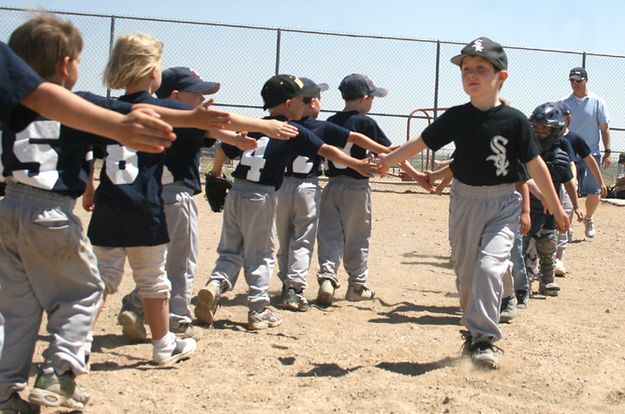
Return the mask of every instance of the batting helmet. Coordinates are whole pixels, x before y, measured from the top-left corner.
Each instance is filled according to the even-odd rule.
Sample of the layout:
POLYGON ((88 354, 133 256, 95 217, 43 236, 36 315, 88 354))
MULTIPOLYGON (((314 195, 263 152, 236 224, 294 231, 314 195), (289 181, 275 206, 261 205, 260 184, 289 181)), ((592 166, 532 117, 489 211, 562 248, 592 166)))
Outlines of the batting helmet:
POLYGON ((544 151, 548 150, 559 136, 561 136, 565 128, 564 114, 560 105, 554 102, 548 102, 536 107, 529 118, 529 121, 533 128, 537 124, 542 124, 548 126, 551 131, 547 137, 539 140, 544 151))

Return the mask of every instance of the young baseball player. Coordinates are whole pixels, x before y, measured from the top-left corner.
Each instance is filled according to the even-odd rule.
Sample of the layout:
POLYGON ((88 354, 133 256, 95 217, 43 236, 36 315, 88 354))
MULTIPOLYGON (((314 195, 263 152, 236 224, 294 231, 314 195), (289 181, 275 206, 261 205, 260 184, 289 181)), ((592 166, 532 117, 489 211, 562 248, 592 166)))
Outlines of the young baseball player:
MULTIPOLYGON (((226 289, 233 289, 242 266, 249 287, 248 302, 248 328, 253 330, 264 329, 281 325, 281 317, 268 308, 269 303, 268 288, 274 260, 273 256, 274 244, 276 192, 283 182, 284 172, 288 162, 297 155, 313 158, 317 155, 348 165, 364 174, 369 174, 369 160, 355 160, 336 148, 326 144, 306 128, 298 126, 299 135, 290 141, 273 141, 259 134, 252 134, 259 142, 256 150, 243 152, 233 175, 235 182, 226 199, 221 238, 218 249, 219 256, 207 286, 198 293, 195 314, 198 319, 207 324, 212 324, 220 296, 226 289)), ((261 91, 265 109, 269 109, 270 119, 296 120, 301 118, 304 110, 303 95, 308 95, 301 80, 291 75, 277 75, 267 81, 261 91)), ((231 158, 241 153, 228 145, 221 145, 225 153, 231 158)))
POLYGON ((540 157, 540 145, 533 134, 526 117, 519 111, 501 103, 499 92, 508 75, 506 54, 501 45, 485 37, 481 37, 469 42, 451 62, 460 66, 463 88, 470 97, 469 103, 451 108, 424 130, 418 138, 409 141, 388 155, 381 154, 379 168, 381 173, 399 161, 408 159, 427 148, 437 150, 453 141, 456 147, 456 156, 451 164, 454 177, 450 195, 450 237, 454 267, 463 315, 462 323, 468 330, 462 334, 465 338, 465 351, 476 365, 495 369, 498 365, 493 343, 502 337, 498 323, 502 296, 502 276, 509 267, 509 259, 515 232, 519 224, 521 198, 513 185, 520 180, 520 163, 525 163, 529 172, 542 192, 545 202, 554 215, 558 229, 566 230, 569 223, 555 192, 546 166, 540 157))
MULTIPOLYGON (((190 306, 197 265, 198 245, 198 211, 193 196, 201 192, 200 175, 200 151, 206 140, 182 139, 175 142, 166 152, 162 194, 165 206, 165 214, 170 242, 167 247, 166 273, 171 285, 171 295, 169 305, 170 330, 185 337, 199 339, 201 333, 191 325, 192 317, 190 306)), ((156 91, 156 96, 162 99, 169 99, 190 107, 196 107, 204 101, 204 95, 213 94, 219 90, 220 84, 203 80, 197 73, 186 67, 174 67, 163 71, 161 86, 156 91)), ((135 288, 130 294, 124 296, 122 309, 117 319, 122 326, 125 336, 134 340, 144 340, 148 337, 143 324, 143 310, 139 290, 135 288)))
MULTIPOLYGON (((329 178, 322 194, 319 209, 319 224, 317 237, 319 269, 317 276, 319 287, 316 303, 321 306, 328 306, 332 304, 335 291, 340 285, 337 274, 342 256, 345 269, 348 274, 348 286, 345 298, 350 301, 371 300, 375 292, 366 286, 368 271, 368 253, 371 230, 371 192, 368 177, 342 164, 329 162, 326 174, 329 178)), ((363 134, 380 145, 388 147, 392 144, 375 121, 366 115, 370 111, 374 97, 384 97, 387 93, 386 89, 376 87, 370 79, 360 74, 351 74, 343 79, 339 87, 345 103, 344 110, 328 118, 328 121, 345 128, 363 134)), ((342 150, 356 159, 364 159, 369 156, 366 149, 348 142, 342 150)))
MULTIPOLYGON (((565 145, 569 153, 573 153, 569 141, 562 138, 562 133, 565 129, 564 115, 560 105, 553 102, 548 102, 535 108, 529 120, 532 127, 541 144, 541 156, 547 165, 554 185, 558 192, 563 183, 571 197, 573 212, 577 215, 579 222, 583 221, 583 214, 579 211, 574 176, 567 151, 562 150, 560 146, 565 145)), ((547 296, 558 296, 560 289, 554 280, 555 272, 555 261, 557 246, 557 233, 553 214, 545 213, 545 209, 540 199, 532 194, 530 198, 531 229, 523 241, 525 251, 528 246, 530 237, 534 239, 540 267, 539 292, 547 296)))
MULTIPOLYGON (((321 190, 318 184, 318 177, 321 173, 321 157, 308 158, 297 154, 289 161, 283 182, 277 194, 276 224, 279 247, 277 255, 278 267, 278 276, 283 284, 281 300, 285 309, 295 311, 306 311, 310 307, 302 291, 307 287, 307 273, 309 268, 316 236, 319 213, 318 206, 321 195, 321 190)), ((318 84, 307 78, 300 78, 307 93, 303 100, 305 107, 302 119, 295 122, 310 130, 327 144, 342 148, 349 144, 358 146, 374 153, 388 152, 389 148, 377 143, 362 134, 348 130, 333 123, 317 119, 320 109, 321 92, 327 90, 327 84, 318 84)), ((411 173, 420 174, 412 169, 411 173)))

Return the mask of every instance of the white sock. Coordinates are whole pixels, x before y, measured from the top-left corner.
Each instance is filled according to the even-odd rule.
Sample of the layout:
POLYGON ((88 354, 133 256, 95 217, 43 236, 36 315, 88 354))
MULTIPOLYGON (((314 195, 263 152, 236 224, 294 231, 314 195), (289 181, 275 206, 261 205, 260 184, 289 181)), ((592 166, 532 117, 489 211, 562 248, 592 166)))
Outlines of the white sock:
POLYGON ((176 335, 169 331, 166 335, 161 338, 156 340, 152 340, 152 343, 155 349, 160 351, 163 350, 173 350, 175 346, 176 342, 176 335))

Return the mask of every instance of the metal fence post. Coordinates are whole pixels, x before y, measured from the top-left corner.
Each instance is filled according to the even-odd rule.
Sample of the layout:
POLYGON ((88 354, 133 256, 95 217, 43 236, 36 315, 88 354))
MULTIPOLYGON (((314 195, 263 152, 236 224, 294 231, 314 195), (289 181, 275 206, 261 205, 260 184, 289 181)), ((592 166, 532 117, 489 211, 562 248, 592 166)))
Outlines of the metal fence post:
MULTIPOLYGON (((115 25, 116 19, 115 21, 115 16, 111 16, 110 30, 109 45, 109 59, 112 52, 113 44, 114 46, 115 29, 115 25)), ((111 99, 111 90, 108 86, 107 89, 107 94, 106 92, 107 99, 111 99)))
POLYGON ((281 49, 281 29, 277 29, 277 34, 276 43, 277 41, 276 48, 276 54, 275 71, 275 75, 278 75, 280 72, 280 59, 281 53, 280 55, 281 49))

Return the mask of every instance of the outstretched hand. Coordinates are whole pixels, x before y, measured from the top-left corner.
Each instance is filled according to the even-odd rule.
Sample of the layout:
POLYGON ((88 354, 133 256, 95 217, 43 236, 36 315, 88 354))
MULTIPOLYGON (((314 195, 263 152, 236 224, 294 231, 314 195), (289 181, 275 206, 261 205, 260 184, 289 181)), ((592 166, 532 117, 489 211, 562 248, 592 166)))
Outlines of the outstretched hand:
POLYGON ((252 150, 256 149, 257 145, 257 140, 253 138, 247 136, 248 132, 240 132, 236 134, 235 141, 234 145, 238 148, 243 151, 252 150))
POLYGON ((272 138, 282 140, 287 140, 298 135, 300 133, 296 127, 285 122, 273 119, 271 120, 266 120, 266 126, 263 132, 269 137, 272 138))
POLYGON ((138 151, 152 153, 160 153, 166 148, 171 146, 172 141, 176 139, 172 126, 160 119, 160 115, 150 108, 140 107, 133 107, 132 111, 124 116, 119 127, 119 132, 116 136, 121 144, 138 151))
POLYGON ((227 125, 231 123, 230 116, 229 112, 214 110, 209 107, 214 103, 214 99, 208 99, 192 110, 201 116, 205 123, 204 128, 207 129, 224 129, 227 125))

